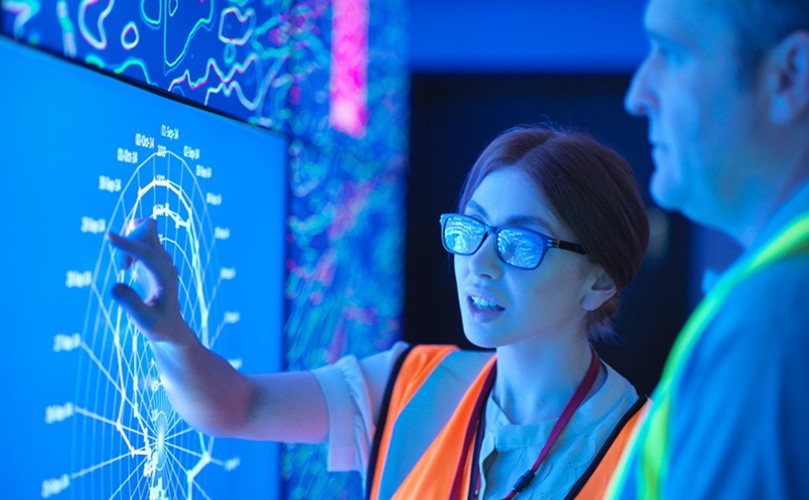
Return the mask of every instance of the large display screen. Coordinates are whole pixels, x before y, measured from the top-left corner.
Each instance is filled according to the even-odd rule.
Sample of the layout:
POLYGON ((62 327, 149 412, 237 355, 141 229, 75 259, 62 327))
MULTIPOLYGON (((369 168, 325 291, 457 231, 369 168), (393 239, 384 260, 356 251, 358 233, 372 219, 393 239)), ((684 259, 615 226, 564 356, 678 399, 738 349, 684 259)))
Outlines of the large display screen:
POLYGON ((177 266, 183 315, 204 343, 244 372, 279 371, 282 367, 282 345, 287 151, 284 137, 237 122, 0 38, 0 211, 5 223, 0 250, 4 288, 0 305, 0 324, 5 354, 0 370, 4 387, 0 439, 0 486, 6 498, 277 498, 280 466, 278 445, 210 437, 189 427, 169 405, 146 339, 110 297, 110 289, 117 280, 139 286, 138 267, 123 271, 119 256, 104 238, 107 231, 121 232, 133 218, 155 218, 162 241, 177 266))

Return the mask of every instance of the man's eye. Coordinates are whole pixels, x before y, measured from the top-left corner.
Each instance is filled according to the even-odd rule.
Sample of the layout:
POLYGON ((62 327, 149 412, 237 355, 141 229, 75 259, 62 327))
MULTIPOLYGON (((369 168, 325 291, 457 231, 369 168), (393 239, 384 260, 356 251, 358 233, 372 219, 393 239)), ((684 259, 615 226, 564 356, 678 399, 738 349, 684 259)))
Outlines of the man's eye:
POLYGON ((675 66, 681 64, 684 60, 684 55, 683 51, 677 48, 662 44, 655 44, 652 48, 652 55, 655 55, 668 65, 673 65, 675 66))

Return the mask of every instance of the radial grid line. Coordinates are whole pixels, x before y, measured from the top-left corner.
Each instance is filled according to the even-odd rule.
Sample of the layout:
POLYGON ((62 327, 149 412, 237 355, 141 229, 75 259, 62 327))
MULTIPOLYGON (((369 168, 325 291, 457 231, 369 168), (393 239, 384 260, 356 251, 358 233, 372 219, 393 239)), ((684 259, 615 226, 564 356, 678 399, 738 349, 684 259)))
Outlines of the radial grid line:
MULTIPOLYGON (((180 490, 178 491, 173 491, 173 496, 170 498, 178 498, 186 493, 180 488, 180 485, 187 486, 188 482, 188 477, 186 469, 178 461, 179 467, 172 467, 167 458, 167 463, 163 466, 168 468, 171 475, 175 479, 171 483, 173 490, 180 490), (184 476, 182 479, 179 475, 177 470, 181 470, 184 476)), ((176 461, 178 460, 170 454, 166 456, 176 461)), ((189 496, 186 500, 192 500, 189 496)))
MULTIPOLYGON (((148 408, 155 409, 155 396, 160 387, 164 383, 159 379, 159 373, 157 378, 152 377, 152 371, 157 372, 150 367, 149 371, 145 373, 147 380, 148 378, 149 385, 146 389, 138 391, 138 395, 140 398, 140 404, 148 408), (148 398, 143 394, 150 394, 148 398)), ((149 430, 155 432, 156 428, 154 425, 149 425, 149 430)))
MULTIPOLYGON (((183 470, 186 476, 185 481, 188 482, 188 471, 185 466, 180 460, 171 448, 177 448, 177 445, 171 446, 165 446, 170 443, 164 442, 164 446, 163 451, 166 457, 166 461, 169 462, 169 460, 176 462, 179 469, 183 470)), ((201 455, 197 455, 191 454, 197 458, 201 458, 201 455)), ((178 451, 187 452, 183 449, 178 449, 178 451)), ((175 467, 171 467, 172 471, 175 467)))
MULTIPOLYGON (((184 177, 186 169, 181 167, 180 172, 180 179, 178 184, 181 191, 184 193, 183 185, 184 177)), ((175 229, 174 240, 177 240, 178 236, 179 226, 175 225, 175 229)), ((176 252, 177 248, 175 247, 172 254, 172 262, 176 262, 176 252)), ((167 193, 167 207, 168 205, 168 191, 167 193)))
MULTIPOLYGON (((152 498, 150 490, 150 483, 155 476, 154 473, 150 476, 146 476, 145 474, 141 474, 138 479, 137 483, 135 485, 135 492, 140 492, 145 486, 145 494, 137 495, 137 497, 142 498, 148 498, 151 500, 152 498)), ((149 457, 145 457, 144 462, 149 461, 149 457)))
MULTIPOLYGON (((180 254, 180 261, 175 260, 172 262, 175 262, 175 266, 181 262, 183 266, 183 270, 185 270, 185 264, 191 265, 191 261, 188 256, 184 249, 183 250, 179 250, 180 254)), ((163 241, 173 245, 178 246, 176 241, 164 239, 163 241)), ((184 276, 185 273, 181 273, 180 277, 184 276)), ((188 289, 186 287, 186 292, 188 289)))
POLYGON ((217 240, 213 237, 210 245, 207 249, 207 252, 205 256, 205 260, 202 264, 202 274, 204 275, 207 273, 208 269, 211 264, 211 260, 214 255, 214 251, 217 245, 217 240))
MULTIPOLYGON (((138 218, 143 218, 142 208, 136 200, 132 208, 134 216, 134 210, 138 210, 138 218)), ((137 179, 137 183, 138 190, 142 183, 140 172, 142 171, 140 167, 136 169, 137 179)), ((149 160, 151 159, 152 169, 154 173, 154 160, 155 162, 154 156, 151 156, 144 161, 144 165, 149 160)), ((125 222, 128 222, 132 219, 130 218, 125 222)))
MULTIPOLYGON (((190 258, 184 249, 180 250, 181 261, 184 266, 187 262, 190 266, 192 259, 188 259, 190 258)), ((177 241, 166 238, 164 237, 163 242, 167 242, 175 246, 175 253, 179 245, 177 241)), ((172 260, 176 266, 178 262, 176 258, 172 260)))
MULTIPOLYGON (((121 196, 118 203, 117 203, 113 213, 113 218, 118 212, 118 206, 120 206, 121 212, 121 216, 125 218, 126 215, 129 211, 127 207, 126 202, 123 196, 121 196)), ((127 183, 127 187, 131 182, 133 177, 130 178, 129 182, 127 183)), ((125 225, 126 220, 122 221, 125 225)))
POLYGON ((210 303, 213 304, 216 298, 218 292, 219 286, 222 282, 222 278, 221 273, 220 273, 215 284, 212 289, 210 303))
POLYGON ((149 341, 145 334, 138 329, 134 322, 130 322, 127 326, 128 330, 132 331, 126 335, 132 341, 130 346, 132 357, 132 364, 127 366, 133 366, 138 369, 137 373, 130 369, 130 373, 133 378, 139 374, 145 374, 151 378, 150 374, 152 367, 153 358, 149 353, 148 343, 149 341), (142 372, 144 363, 147 363, 148 367, 142 372))
MULTIPOLYGON (((145 338, 133 321, 129 320, 124 328, 124 335, 132 341, 132 353, 136 352, 138 343, 137 339, 143 337, 145 338)), ((126 356, 122 359, 126 362, 122 365, 126 368, 126 372, 130 379, 135 379, 139 373, 138 365, 143 359, 133 359, 131 364, 126 356)), ((144 356, 146 356, 145 349, 142 351, 144 356)))
POLYGON ((179 276, 185 276, 186 272, 186 267, 187 255, 189 252, 189 234, 186 230, 184 233, 184 242, 182 248, 178 248, 178 249, 184 257, 181 261, 181 266, 178 270, 179 276))
MULTIPOLYGON (((115 427, 119 425, 118 423, 106 417, 91 411, 74 405, 73 408, 74 413, 78 414, 109 425, 115 427)), ((137 435, 144 437, 142 433, 138 430, 121 424, 122 429, 131 433, 137 435)))
MULTIPOLYGON (((173 420, 167 424, 165 433, 167 434, 173 432, 176 427, 181 423, 183 423, 187 426, 185 430, 174 434, 173 433, 172 437, 182 435, 190 431, 194 430, 181 418, 179 416, 175 411, 173 414, 173 420)), ((164 438, 165 441, 170 438, 164 438)))
POLYGON ((129 475, 120 485, 110 496, 110 498, 115 498, 115 496, 119 494, 124 487, 137 473, 141 471, 141 468, 146 460, 148 460, 148 457, 145 457, 140 460, 140 462, 137 466, 133 468, 132 472, 129 475))
MULTIPOLYGON (((191 198, 186 194, 188 205, 186 208, 188 210, 190 227, 193 228, 193 231, 189 231, 195 239, 199 239, 199 233, 212 232, 213 227, 211 227, 210 218, 207 212, 207 198, 197 180, 195 178, 194 189, 191 198), (193 200, 194 196, 199 196, 202 205, 204 209, 202 214, 191 208, 194 204, 193 200)), ((200 240, 204 246, 202 250, 206 252, 210 251, 205 240, 200 240)))
POLYGON ((186 284, 181 281, 178 286, 184 293, 181 313, 184 320, 191 326, 197 337, 201 339, 200 330, 201 330, 201 326, 195 324, 196 320, 196 314, 195 309, 192 303, 192 297, 187 294, 188 288, 186 284))
POLYGON ((224 328, 227 323, 223 320, 222 320, 217 327, 212 337, 211 344, 211 349, 215 346, 218 339, 221 335, 222 332, 224 328))
POLYGON ((99 303, 99 307, 106 321, 106 327, 113 331, 115 326, 110 316, 110 311, 104 306, 103 297, 101 293, 95 285, 95 283, 91 283, 90 287, 91 291, 95 296, 98 303, 99 303))
POLYGON ((224 328, 228 323, 226 323, 224 319, 219 323, 214 333, 213 337, 211 341, 211 349, 216 343, 216 342, 220 336, 224 328))
POLYGON ((196 294, 190 292, 195 289, 193 285, 188 283, 181 278, 178 282, 178 293, 182 294, 181 303, 183 314, 183 316, 189 324, 193 324, 196 318, 195 308, 198 303, 196 300, 196 294))
MULTIPOLYGON (((141 203, 141 194, 153 183, 157 176, 157 169, 156 162, 157 154, 152 152, 152 159, 153 157, 152 166, 152 180, 147 184, 147 188, 139 187, 138 191, 137 204, 140 205, 141 203)), ((153 207, 157 204, 156 197, 156 192, 153 191, 152 202, 151 206, 153 207)))
MULTIPOLYGON (((213 233, 214 231, 208 211, 207 197, 203 193, 198 181, 195 178, 195 187, 201 198, 204 209, 204 219, 195 213, 197 227, 199 227, 201 232, 213 233)), ((205 261, 200 263, 201 265, 201 271, 203 275, 207 273, 212 255, 215 240, 214 238, 209 246, 207 240, 202 239, 201 242, 204 247, 203 250, 205 254, 205 261)))
MULTIPOLYGON (((180 469, 183 470, 186 475, 185 481, 188 488, 186 495, 190 499, 193 497, 192 492, 192 485, 196 485, 196 474, 204 468, 204 464, 200 466, 202 462, 202 456, 200 456, 201 460, 192 470, 185 469, 184 465, 181 463, 173 453, 168 453, 167 456, 178 464, 180 469)), ((209 498, 207 494, 197 484, 197 487, 206 498, 209 498)))
MULTIPOLYGON (((170 182, 171 176, 171 156, 167 157, 166 168, 165 179, 170 182)), ((166 210, 169 210, 170 204, 169 205, 170 197, 169 199, 171 190, 166 189, 165 194, 165 204, 166 210)), ((168 219, 167 219, 164 226, 164 236, 168 236, 168 219)))
MULTIPOLYGON (((112 215, 110 219, 111 222, 109 228, 118 231, 123 235, 123 231, 127 222, 126 215, 128 213, 123 195, 119 197, 113 209, 112 215), (119 229, 114 228, 112 222, 118 213, 120 207, 122 215, 124 218, 124 225, 119 229)), ((138 166, 122 188, 122 192, 125 193, 134 180, 139 177, 139 173, 140 166, 138 166)), ((112 245, 102 245, 102 247, 99 251, 99 255, 96 266, 96 273, 101 262, 101 257, 105 249, 105 247, 109 249, 112 245)))
POLYGON ((181 280, 180 283, 185 294, 185 300, 182 307, 184 311, 190 309, 190 314, 183 317, 190 323, 196 323, 197 319, 200 321, 199 328, 197 328, 197 335, 207 348, 207 341, 205 340, 207 336, 208 322, 209 317, 206 312, 210 310, 212 300, 206 301, 199 293, 199 286, 193 286, 194 282, 192 279, 190 287, 186 282, 181 280), (197 317, 197 310, 203 310, 198 319, 197 317), (190 293, 193 291, 197 293, 190 293))
MULTIPOLYGON (((202 488, 196 480, 191 481, 191 486, 195 487, 200 494, 207 500, 211 500, 211 498, 202 488)), ((189 492, 189 499, 191 498, 190 491, 189 492)))
POLYGON ((210 454, 206 454, 192 469, 188 471, 189 479, 189 497, 191 497, 191 486, 196 485, 200 492, 207 497, 204 491, 199 486, 196 482, 196 478, 207 465, 210 460, 210 454))
MULTIPOLYGON (((123 312, 121 308, 117 309, 117 326, 113 335, 113 342, 118 368, 118 376, 122 389, 122 396, 119 407, 117 421, 118 426, 120 427, 127 399, 126 394, 126 381, 123 374, 124 368, 122 361, 123 355, 120 340, 121 333, 120 330, 120 322, 123 312)), ((128 438, 125 434, 121 433, 123 438, 130 449, 133 448, 128 438)), ((135 392, 137 389, 134 382, 133 385, 133 396, 136 396, 135 392)), ((135 379, 131 375, 129 380, 135 379)), ((134 409, 134 405, 131 404, 130 406, 134 409)), ((131 374, 131 370, 126 370, 131 374)))
MULTIPOLYGON (((200 234, 206 231, 211 232, 213 231, 207 211, 207 200, 198 181, 198 179, 194 178, 194 187, 191 196, 188 200, 190 205, 194 204, 194 198, 198 196, 203 207, 203 216, 196 211, 189 212, 189 221, 192 222, 189 232, 190 237, 190 241, 196 253, 204 251, 210 256, 210 250, 207 246, 206 241, 200 238, 200 234), (200 242, 204 248, 200 249, 200 242), (206 229, 206 221, 208 226, 206 229)), ((207 266, 203 265, 200 270, 203 275, 207 272, 207 266)))
MULTIPOLYGON (((144 416, 138 409, 138 416, 139 422, 144 432, 148 436, 157 436, 157 431, 156 427, 152 421, 151 415, 144 416)), ((137 395, 140 399, 140 406, 148 408, 154 409, 154 405, 150 404, 151 400, 147 400, 143 395, 144 391, 138 391, 137 395)))
POLYGON ((196 451, 182 445, 177 444, 164 441, 163 446, 186 454, 207 462, 211 461, 210 460, 210 456, 207 452, 203 451, 202 452, 196 451), (205 458, 207 455, 207 459, 205 458))
MULTIPOLYGON (((132 364, 129 363, 129 358, 123 354, 123 346, 120 341, 121 337, 121 331, 120 320, 123 315, 122 309, 118 308, 119 323, 114 332, 113 339, 114 347, 116 351, 119 368, 119 375, 121 379, 121 392, 125 393, 125 387, 124 380, 127 376, 129 380, 137 381, 139 372, 135 365, 139 360, 134 358, 132 364), (126 377, 122 371, 126 370, 126 377)), ((132 321, 127 321, 123 334, 132 341, 132 353, 137 352, 137 340, 141 335, 132 321)), ((133 390, 138 390, 135 386, 133 390)), ((131 404, 135 403, 134 399, 131 404)))
MULTIPOLYGON (((117 282, 118 273, 117 264, 112 256, 111 251, 108 257, 109 258, 104 275, 103 284, 100 290, 110 290, 110 281, 117 282)), ((110 249, 114 248, 110 245, 106 244, 102 246, 110 249)), ((110 308, 112 307, 113 303, 111 298, 109 298, 110 308)), ((102 253, 99 257, 99 265, 104 254, 102 253)), ((96 278, 96 283, 98 279, 98 274, 95 274, 96 278)))
MULTIPOLYGON (((108 244, 103 244, 102 249, 97 260, 93 275, 94 277, 94 285, 97 291, 96 296, 99 297, 101 293, 96 284, 99 277, 105 249, 108 251, 109 262, 106 267, 104 275, 103 284, 101 288, 108 291, 111 274, 113 275, 116 282, 117 282, 118 271, 113 252, 115 248, 108 244)), ((105 304, 102 299, 97 300, 103 305, 105 304)), ((103 310, 108 310, 105 306, 103 310)))
MULTIPOLYGON (((143 398, 142 393, 138 386, 140 379, 141 372, 139 370, 137 373, 131 372, 130 378, 132 382, 132 401, 126 400, 132 412, 133 416, 137 421, 143 433, 143 437, 147 451, 150 447, 149 440, 151 435, 156 434, 154 426, 150 424, 150 416, 145 416, 141 411, 141 406, 138 402, 144 402, 143 407, 148 408, 150 407, 143 398)), ((122 421, 124 415, 125 401, 122 399, 118 414, 118 423, 122 421)), ((120 431, 123 440, 130 448, 134 448, 131 444, 128 437, 120 431)), ((136 348, 136 343, 138 338, 138 334, 132 335, 133 343, 133 349, 136 348)))
POLYGON ((150 381, 148 387, 143 390, 138 391, 139 403, 142 407, 152 410, 148 415, 144 415, 145 425, 148 429, 155 440, 156 440, 159 432, 158 423, 155 417, 155 412, 161 413, 163 411, 161 407, 162 400, 158 400, 156 397, 159 387, 155 390, 152 390, 153 380, 150 373, 146 373, 144 379, 150 381))
MULTIPOLYGON (((197 310, 203 308, 209 312, 213 301, 205 297, 200 291, 201 285, 196 283, 194 279, 190 279, 190 285, 186 286, 186 290, 194 292, 188 294, 189 305, 193 311, 192 319, 196 319, 197 315, 197 310)), ((204 319, 210 316, 206 316, 200 312, 199 318, 201 322, 201 327, 207 327, 207 323, 205 323, 204 319)))
POLYGON ((116 382, 111 375, 102 364, 95 354, 82 339, 81 345, 82 349, 90 356, 91 360, 106 377, 114 388, 120 393, 123 392, 121 388, 117 386, 116 382))
MULTIPOLYGON (((190 325, 194 324, 196 320, 196 306, 199 302, 194 301, 196 294, 190 293, 192 289, 184 280, 178 280, 178 293, 182 294, 182 302, 181 306, 184 320, 190 325)), ((201 332, 197 332, 197 336, 201 338, 201 332)))
POLYGON ((173 431, 176 426, 181 423, 186 424, 186 428, 189 431, 196 431, 187 424, 180 416, 177 412, 173 412, 170 414, 171 418, 169 422, 168 422, 166 430, 164 434, 168 434, 173 431))
MULTIPOLYGON (((144 499, 149 499, 151 500, 147 484, 144 492, 144 484, 143 476, 140 476, 137 483, 134 486, 129 492, 129 496, 127 497, 125 496, 121 498, 127 498, 131 499, 135 498, 144 499)), ((112 497, 109 498, 112 500, 112 497)))
POLYGON ((89 467, 76 472, 70 474, 70 479, 72 480, 77 479, 87 474, 108 466, 122 459, 133 456, 128 452, 121 455, 107 460, 101 463, 93 465, 89 467))
MULTIPOLYGON (((168 433, 164 439, 166 441, 171 440, 192 432, 198 432, 189 426, 184 429, 180 431, 173 434, 168 435, 168 433)), ((171 430, 175 427, 178 422, 186 422, 181 419, 176 419, 176 421, 171 424, 167 427, 167 431, 171 430)))

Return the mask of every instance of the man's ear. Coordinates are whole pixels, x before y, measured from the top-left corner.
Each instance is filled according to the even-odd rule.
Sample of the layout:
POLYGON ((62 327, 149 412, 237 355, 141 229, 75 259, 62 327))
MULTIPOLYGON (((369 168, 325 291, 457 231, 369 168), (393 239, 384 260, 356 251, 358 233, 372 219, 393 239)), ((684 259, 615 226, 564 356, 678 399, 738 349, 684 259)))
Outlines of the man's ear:
POLYGON ((596 266, 592 272, 588 281, 589 287, 586 291, 581 303, 584 309, 588 311, 595 311, 614 296, 617 294, 617 287, 612 279, 600 266, 596 266))
POLYGON ((785 38, 769 51, 763 64, 764 79, 769 98, 769 111, 770 119, 775 123, 781 125, 789 122, 796 117, 806 113, 809 108, 809 31, 796 31, 785 38))

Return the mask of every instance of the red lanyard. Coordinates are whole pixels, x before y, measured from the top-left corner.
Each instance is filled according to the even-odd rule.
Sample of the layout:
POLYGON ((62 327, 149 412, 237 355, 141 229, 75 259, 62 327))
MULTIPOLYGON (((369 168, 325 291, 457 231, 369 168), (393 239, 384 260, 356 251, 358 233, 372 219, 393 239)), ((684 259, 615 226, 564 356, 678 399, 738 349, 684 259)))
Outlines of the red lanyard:
MULTIPOLYGON (((474 447, 470 485, 469 498, 476 498, 475 492, 479 490, 481 483, 478 464, 480 450, 485 424, 485 403, 492 388, 496 374, 496 363, 494 363, 486 377, 482 389, 477 398, 473 412, 474 417, 470 420, 466 433, 462 450, 451 491, 451 500, 460 500, 464 473, 469 452, 474 441, 474 447)), ((574 414, 594 385, 599 371, 600 360, 596 352, 592 349, 592 360, 584 378, 567 404, 554 426, 535 463, 520 477, 504 500, 511 500, 531 483, 540 465, 545 458, 563 430, 570 421, 574 414)))

